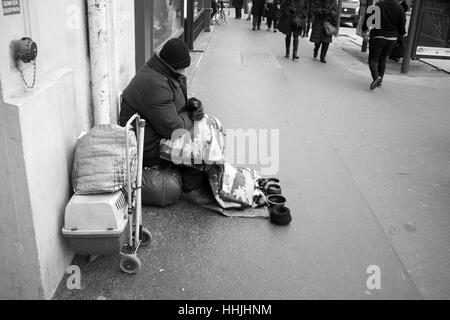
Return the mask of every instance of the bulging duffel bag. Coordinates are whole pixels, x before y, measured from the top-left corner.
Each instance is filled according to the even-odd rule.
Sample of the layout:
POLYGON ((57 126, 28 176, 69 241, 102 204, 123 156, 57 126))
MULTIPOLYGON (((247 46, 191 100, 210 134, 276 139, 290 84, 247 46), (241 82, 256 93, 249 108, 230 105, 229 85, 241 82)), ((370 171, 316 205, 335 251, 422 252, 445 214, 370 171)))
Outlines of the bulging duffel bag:
POLYGON ((131 129, 126 137, 126 129, 115 124, 102 124, 94 127, 77 141, 72 172, 72 183, 73 189, 76 194, 87 194, 110 193, 117 191, 127 186, 126 163, 126 139, 129 139, 129 158, 131 169, 131 174, 132 188, 135 187, 137 172, 137 146, 136 135, 131 129))
POLYGON ((142 204, 150 206, 166 207, 175 203, 179 200, 182 190, 182 176, 179 168, 171 164, 162 164, 148 168, 144 168, 142 178, 142 188, 141 192, 142 196, 142 204))

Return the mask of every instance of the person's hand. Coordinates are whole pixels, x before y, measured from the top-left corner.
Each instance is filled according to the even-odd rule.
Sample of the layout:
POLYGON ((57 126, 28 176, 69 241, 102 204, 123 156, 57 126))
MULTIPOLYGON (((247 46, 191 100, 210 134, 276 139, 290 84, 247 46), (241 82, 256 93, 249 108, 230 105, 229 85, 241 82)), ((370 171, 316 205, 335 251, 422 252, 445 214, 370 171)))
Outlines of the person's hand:
POLYGON ((188 101, 187 106, 187 110, 192 121, 200 121, 204 116, 204 110, 201 101, 195 98, 190 98, 188 101))

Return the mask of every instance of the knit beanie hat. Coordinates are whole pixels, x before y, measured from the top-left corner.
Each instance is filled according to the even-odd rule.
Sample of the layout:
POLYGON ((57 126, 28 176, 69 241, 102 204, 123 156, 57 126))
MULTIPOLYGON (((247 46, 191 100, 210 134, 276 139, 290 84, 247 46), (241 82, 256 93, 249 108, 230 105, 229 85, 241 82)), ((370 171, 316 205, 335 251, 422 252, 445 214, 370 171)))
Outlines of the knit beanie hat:
POLYGON ((166 62, 170 66, 175 70, 183 69, 189 67, 191 61, 188 47, 182 40, 175 38, 166 42, 159 54, 160 58, 166 62))

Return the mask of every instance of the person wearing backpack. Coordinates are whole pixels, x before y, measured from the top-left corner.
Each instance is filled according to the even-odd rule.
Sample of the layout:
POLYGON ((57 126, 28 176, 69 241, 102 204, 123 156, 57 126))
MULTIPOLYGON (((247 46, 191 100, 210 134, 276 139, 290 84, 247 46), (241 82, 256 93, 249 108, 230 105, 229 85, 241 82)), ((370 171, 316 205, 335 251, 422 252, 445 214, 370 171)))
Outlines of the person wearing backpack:
POLYGON ((337 26, 337 6, 335 0, 316 0, 314 3, 311 11, 313 16, 312 32, 309 40, 315 44, 313 53, 313 57, 317 58, 320 47, 321 49, 320 56, 320 60, 322 63, 326 63, 326 57, 330 43, 332 43, 332 35, 327 33, 325 27, 325 23, 329 23, 333 26, 337 26))
POLYGON ((308 10, 308 0, 283 0, 281 4, 281 16, 278 25, 278 30, 284 34, 285 34, 285 48, 286 50, 285 57, 289 58, 290 51, 291 37, 293 38, 293 44, 292 59, 295 60, 299 59, 298 53, 299 41, 299 37, 303 30, 306 26, 306 22, 308 10))

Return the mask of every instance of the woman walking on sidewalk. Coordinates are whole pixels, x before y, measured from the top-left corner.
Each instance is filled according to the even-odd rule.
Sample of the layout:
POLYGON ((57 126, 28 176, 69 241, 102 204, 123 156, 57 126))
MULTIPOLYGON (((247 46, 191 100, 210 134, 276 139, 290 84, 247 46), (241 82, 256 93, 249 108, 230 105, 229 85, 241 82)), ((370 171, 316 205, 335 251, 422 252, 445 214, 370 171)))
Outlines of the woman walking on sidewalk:
POLYGON ((314 51, 314 58, 317 58, 320 47, 321 49, 320 60, 322 63, 326 63, 326 56, 329 46, 332 41, 332 35, 327 34, 324 27, 326 21, 332 24, 330 25, 337 26, 337 6, 335 0, 316 0, 313 5, 312 9, 313 19, 312 30, 310 40, 312 42, 315 44, 314 51))
POLYGON ((308 9, 308 4, 307 0, 283 0, 281 4, 281 17, 278 26, 279 31, 286 35, 285 40, 285 44, 286 52, 285 57, 289 59, 290 49, 291 37, 293 37, 293 51, 292 56, 293 60, 299 59, 298 52, 299 41, 299 37, 303 30, 306 26, 306 22, 308 9))
POLYGON ((252 3, 252 8, 251 12, 253 16, 253 26, 252 30, 260 30, 261 23, 263 14, 264 12, 264 8, 265 0, 253 0, 252 3))
MULTIPOLYGON (((406 20, 406 16, 404 10, 397 0, 385 0, 376 4, 380 9, 380 28, 374 28, 370 30, 369 53, 369 67, 373 81, 370 86, 370 90, 380 87, 385 73, 387 59, 398 40, 404 36, 406 32, 405 28, 406 20)), ((369 29, 369 27, 366 20, 363 26, 362 30, 365 31, 369 29)))

